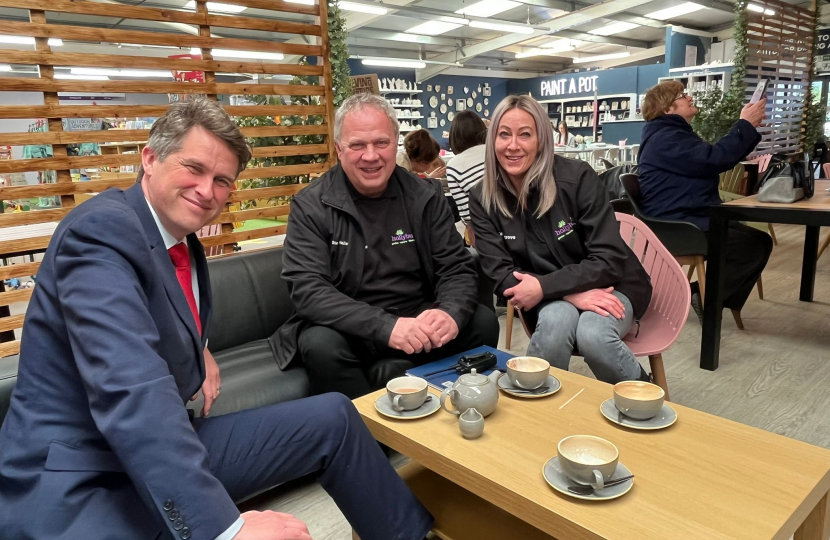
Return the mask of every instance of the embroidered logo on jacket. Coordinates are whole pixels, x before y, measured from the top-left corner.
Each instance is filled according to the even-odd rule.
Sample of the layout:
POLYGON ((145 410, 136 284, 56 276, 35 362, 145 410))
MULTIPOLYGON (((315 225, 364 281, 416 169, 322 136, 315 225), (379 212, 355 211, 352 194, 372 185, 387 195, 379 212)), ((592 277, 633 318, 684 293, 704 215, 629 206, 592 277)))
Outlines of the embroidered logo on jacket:
POLYGON ((554 231, 557 237, 557 240, 562 240, 566 236, 573 232, 574 225, 575 225, 573 221, 569 221, 567 224, 563 219, 558 224, 558 228, 554 231))
POLYGON ((403 229, 398 229, 395 234, 391 237, 392 245, 395 245, 407 243, 414 242, 414 235, 408 233, 404 233, 403 229))

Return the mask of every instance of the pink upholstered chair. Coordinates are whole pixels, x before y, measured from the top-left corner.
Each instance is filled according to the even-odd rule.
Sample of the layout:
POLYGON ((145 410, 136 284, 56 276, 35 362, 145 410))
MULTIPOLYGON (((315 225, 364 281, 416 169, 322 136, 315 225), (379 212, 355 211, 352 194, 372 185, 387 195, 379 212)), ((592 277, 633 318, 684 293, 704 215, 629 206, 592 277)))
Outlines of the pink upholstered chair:
MULTIPOLYGON (((635 356, 648 356, 653 379, 666 393, 666 400, 670 399, 662 355, 677 339, 687 319, 691 304, 691 293, 686 276, 682 268, 649 228, 640 219, 628 214, 616 213, 616 218, 620 224, 620 235, 641 262, 652 281, 653 291, 652 298, 645 315, 641 318, 639 328, 635 324, 623 340, 635 356)), ((533 329, 529 329, 518 311, 520 319, 528 337, 532 336, 533 329)))

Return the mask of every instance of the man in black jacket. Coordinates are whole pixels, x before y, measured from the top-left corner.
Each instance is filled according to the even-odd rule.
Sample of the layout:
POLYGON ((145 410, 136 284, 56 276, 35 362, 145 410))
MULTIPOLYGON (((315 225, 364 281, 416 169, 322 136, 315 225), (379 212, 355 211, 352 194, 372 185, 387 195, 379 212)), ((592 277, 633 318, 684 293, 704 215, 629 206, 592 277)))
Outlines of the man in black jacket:
POLYGON ((313 393, 340 392, 351 398, 364 395, 412 367, 483 345, 497 345, 499 327, 494 313, 476 302, 477 277, 473 260, 454 227, 452 215, 438 181, 418 178, 395 164, 399 128, 393 108, 380 96, 361 94, 347 99, 336 113, 334 133, 340 163, 294 198, 285 243, 283 277, 288 284, 295 312, 271 340, 281 368, 285 368, 298 353, 307 368, 313 393))

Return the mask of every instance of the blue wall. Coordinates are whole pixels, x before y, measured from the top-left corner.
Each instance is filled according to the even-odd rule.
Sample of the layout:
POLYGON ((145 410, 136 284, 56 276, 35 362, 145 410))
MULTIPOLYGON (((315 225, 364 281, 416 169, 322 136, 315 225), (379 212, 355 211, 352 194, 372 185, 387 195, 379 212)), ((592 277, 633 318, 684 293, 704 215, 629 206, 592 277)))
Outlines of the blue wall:
MULTIPOLYGON (((434 110, 437 119, 445 119, 445 126, 428 130, 444 149, 448 149, 448 139, 442 136, 444 131, 449 132, 451 123, 447 118, 447 114, 442 114, 439 110, 441 103, 446 103, 447 99, 441 101, 440 94, 445 94, 445 98, 453 98, 453 107, 448 107, 448 112, 456 112, 455 101, 462 95, 465 99, 471 97, 472 91, 476 91, 478 96, 474 99, 473 112, 477 103, 482 103, 482 112, 477 114, 484 118, 484 109, 488 109, 492 113, 495 107, 507 94, 507 79, 448 75, 439 75, 419 84, 419 88, 424 91, 411 97, 421 99, 422 105, 420 112, 424 117, 416 122, 425 128, 427 127, 427 119, 434 110), (484 97, 478 90, 479 86, 484 87, 486 82, 491 88, 491 95, 487 98, 490 102, 486 107, 483 103, 484 97), (437 108, 433 109, 429 106, 429 99, 434 95, 440 100, 437 108), (446 91, 448 86, 453 86, 453 94, 449 95, 446 91), (434 92, 435 85, 441 86, 441 92, 434 92), (433 86, 433 91, 426 91, 429 85, 433 86), (464 94, 464 87, 469 88, 469 93, 464 94)), ((360 60, 349 59, 349 65, 352 75, 377 74, 379 79, 388 78, 404 79, 409 82, 415 82, 415 69, 393 68, 361 65, 360 60)), ((407 94, 391 94, 389 98, 406 98, 407 94)))
POLYGON ((635 93, 640 94, 657 83, 657 79, 668 75, 668 69, 665 63, 649 65, 626 67, 608 70, 588 71, 529 79, 507 81, 507 93, 512 94, 525 94, 529 93, 538 100, 554 100, 590 97, 594 95, 593 91, 552 96, 541 96, 542 81, 567 79, 566 86, 570 85, 570 80, 578 80, 578 78, 596 76, 597 95, 606 95, 626 93, 635 93))

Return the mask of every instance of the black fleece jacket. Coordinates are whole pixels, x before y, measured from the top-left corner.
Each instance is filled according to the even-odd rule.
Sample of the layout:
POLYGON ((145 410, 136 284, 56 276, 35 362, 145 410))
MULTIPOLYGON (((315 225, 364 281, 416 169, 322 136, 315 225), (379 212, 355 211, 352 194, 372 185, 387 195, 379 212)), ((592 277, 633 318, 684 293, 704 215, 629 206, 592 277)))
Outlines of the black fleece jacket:
MULTIPOLYGON (((651 298, 652 290, 650 278, 631 250, 622 240, 605 188, 592 168, 586 162, 556 156, 553 172, 557 190, 554 206, 540 218, 547 251, 542 256, 552 258, 560 269, 544 275, 532 273, 525 238, 527 234, 524 217, 516 210, 510 218, 497 211, 486 212, 481 204, 481 182, 470 193, 470 207, 477 250, 481 256, 484 271, 496 283, 495 292, 503 296, 504 290, 519 284, 513 271, 531 274, 538 278, 542 287, 545 301, 560 299, 566 295, 612 286, 630 299, 637 320, 645 313, 651 298)), ((531 196, 527 212, 535 212, 539 198, 531 196)), ((508 203, 515 208, 518 204, 517 199, 508 193, 508 203)), ((535 320, 535 312, 531 311, 530 316, 535 320)))
MULTIPOLYGON (((282 277, 287 283, 294 310, 290 318, 269 340, 280 368, 285 369, 296 356, 298 335, 307 324, 326 326, 345 334, 386 344, 398 318, 382 309, 353 299, 362 284, 364 261, 364 237, 347 184, 348 180, 341 166, 337 165, 293 198, 284 245, 282 277)), ((399 183, 417 247, 426 290, 434 292, 433 300, 454 319, 460 330, 466 325, 475 310, 477 299, 477 274, 474 261, 455 228, 451 212, 439 182, 420 178, 397 165, 393 173, 399 183)))

